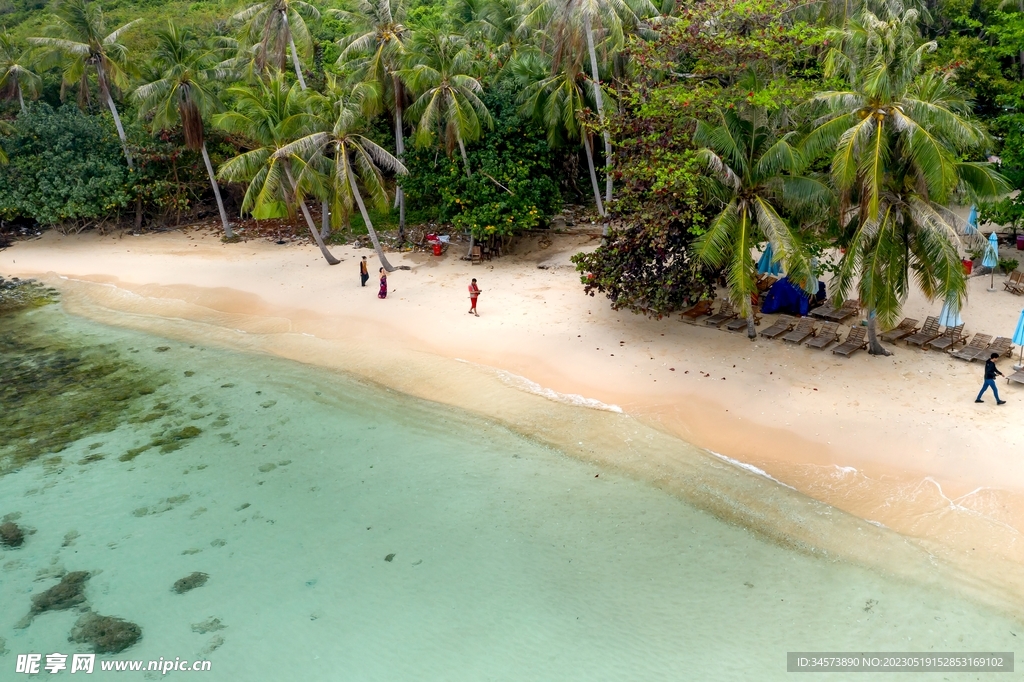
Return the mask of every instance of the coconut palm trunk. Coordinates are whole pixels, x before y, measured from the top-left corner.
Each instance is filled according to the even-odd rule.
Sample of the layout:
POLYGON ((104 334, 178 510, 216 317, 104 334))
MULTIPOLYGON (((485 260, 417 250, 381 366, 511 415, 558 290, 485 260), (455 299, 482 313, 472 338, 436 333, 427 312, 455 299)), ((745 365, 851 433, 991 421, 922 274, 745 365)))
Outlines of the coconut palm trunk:
POLYGON ((129 150, 125 132, 119 115, 111 94, 106 78, 106 74, 101 61, 96 61, 96 67, 97 75, 101 92, 105 98, 112 115, 115 125, 117 131, 122 144, 123 150, 129 169, 134 169, 132 156, 129 150))
POLYGON ((755 341, 757 337, 754 306, 751 305, 746 317, 747 325, 747 335, 751 342, 755 341))
MULTIPOLYGON (((403 114, 399 79, 395 75, 393 82, 395 105, 395 126, 396 154, 400 162, 404 156, 404 137, 403 114)), ((405 230, 406 212, 404 191, 400 184, 396 184, 396 204, 399 210, 399 243, 405 243, 405 230)))
POLYGON ((471 172, 465 145, 463 141, 461 135, 456 134, 456 136, 460 150, 461 155, 464 162, 466 174, 467 178, 471 178, 471 172))
POLYGON ((585 30, 586 34, 592 74, 592 83, 599 124, 602 129, 605 151, 605 162, 606 186, 605 203, 610 202, 612 197, 613 181, 611 172, 612 158, 612 148, 610 134, 605 127, 605 117, 596 52, 593 35, 592 20, 587 16, 585 30))
POLYGON ((225 237, 230 238, 234 236, 228 219, 219 188, 205 142, 204 140, 201 149, 201 153, 206 167, 218 208, 223 228, 225 233, 225 237))
POLYGON ((330 253, 321 237, 313 221, 305 202, 299 198, 298 189, 290 169, 287 164, 287 159, 282 161, 287 179, 307 224, 308 228, 326 261, 331 265, 335 265, 341 262, 330 253))
POLYGON ((350 172, 348 178, 355 199, 380 262, 382 266, 388 272, 392 272, 396 269, 388 261, 382 249, 377 235, 365 206, 354 176, 350 172))
POLYGON ((867 320, 868 353, 874 355, 888 356, 892 354, 886 349, 882 345, 879 339, 877 331, 877 318, 873 309, 868 311, 867 320))
POLYGON ((23 114, 26 110, 26 108, 20 83, 19 85, 16 81, 15 85, 17 92, 21 111, 23 114))
POLYGON ((306 90, 306 85, 302 73, 301 64, 297 52, 293 37, 291 33, 286 11, 282 11, 282 20, 288 36, 289 48, 297 79, 302 90, 306 90))
POLYGON ((592 137, 588 134, 583 134, 583 143, 585 150, 588 163, 589 172, 593 188, 596 206, 600 216, 604 218, 604 208, 602 200, 594 162, 592 147, 592 137))

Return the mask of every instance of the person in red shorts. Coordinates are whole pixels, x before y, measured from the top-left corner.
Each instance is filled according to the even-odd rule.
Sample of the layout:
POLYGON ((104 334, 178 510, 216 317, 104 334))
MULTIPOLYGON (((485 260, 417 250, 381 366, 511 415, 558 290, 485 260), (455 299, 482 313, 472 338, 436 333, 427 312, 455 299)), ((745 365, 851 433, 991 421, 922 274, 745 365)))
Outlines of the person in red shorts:
POLYGON ((471 303, 471 307, 468 312, 479 317, 477 310, 477 303, 478 297, 481 292, 477 284, 476 278, 473 278, 468 288, 471 303))

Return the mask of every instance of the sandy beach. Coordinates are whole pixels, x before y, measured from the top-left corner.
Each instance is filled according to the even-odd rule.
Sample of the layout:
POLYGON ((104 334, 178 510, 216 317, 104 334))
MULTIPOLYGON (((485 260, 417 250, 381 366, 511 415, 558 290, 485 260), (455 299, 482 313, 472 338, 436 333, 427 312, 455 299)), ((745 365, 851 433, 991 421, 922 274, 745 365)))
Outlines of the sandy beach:
MULTIPOLYGON (((459 385, 455 360, 496 371, 512 386, 584 406, 620 410, 644 424, 757 469, 811 497, 905 535, 929 551, 957 563, 1017 568, 1024 562, 1024 464, 1019 456, 1024 444, 1024 387, 998 382, 1005 406, 973 403, 982 381, 982 365, 899 345, 891 357, 873 357, 862 351, 849 359, 793 345, 687 324, 675 319, 652 320, 610 309, 607 299, 586 297, 568 257, 597 243, 587 235, 556 235, 549 239, 525 238, 509 256, 473 266, 455 246, 441 258, 421 253, 387 254, 393 264, 410 266, 389 275, 390 297, 379 301, 373 275, 367 288, 359 287, 358 258, 368 256, 371 274, 379 267, 371 249, 333 248, 342 264, 328 267, 314 246, 256 241, 224 245, 213 232, 189 231, 140 236, 87 234, 68 238, 53 232, 0 252, 0 273, 38 278, 61 289, 67 310, 96 319, 174 334, 175 319, 206 325, 211 339, 347 371, 401 391, 503 418, 500 405, 459 385), (481 290, 479 318, 467 314, 469 278, 477 277, 481 290), (274 343, 254 345, 254 337, 277 338, 274 343), (298 337, 317 341, 315 346, 294 343, 298 337), (417 362, 429 363, 430 371, 415 369, 417 362)), ((1011 336, 1024 300, 1003 290, 1001 275, 991 293, 988 277, 973 278, 963 316, 968 331, 1011 336)), ((913 294, 903 312, 918 319, 937 314, 941 306, 913 294)), ((624 453, 621 468, 639 471, 644 467, 624 453)), ((1004 374, 1016 363, 1015 359, 999 361, 1004 374)))

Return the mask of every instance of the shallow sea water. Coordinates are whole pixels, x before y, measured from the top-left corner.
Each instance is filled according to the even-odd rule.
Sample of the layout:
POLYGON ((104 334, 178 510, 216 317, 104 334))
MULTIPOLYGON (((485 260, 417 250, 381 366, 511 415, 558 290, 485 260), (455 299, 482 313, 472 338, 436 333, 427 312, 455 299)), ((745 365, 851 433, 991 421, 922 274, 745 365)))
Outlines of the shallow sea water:
MULTIPOLYGON (((13 673, 17 653, 87 652, 86 646, 67 642, 78 611, 44 612, 19 629, 34 595, 55 584, 61 571, 91 571, 85 594, 92 609, 138 623, 144 638, 116 659, 211 659, 207 680, 769 680, 786 678, 786 651, 1011 651, 1023 633, 1017 621, 944 591, 887 578, 863 568, 788 550, 699 510, 652 486, 568 457, 483 418, 280 359, 208 348, 87 322, 52 306, 29 314, 48 339, 66 338, 83 347, 105 344, 158 380, 154 392, 134 398, 137 416, 109 432, 91 434, 68 445, 55 459, 41 459, 0 476, 0 516, 14 513, 30 534, 22 548, 0 550, 0 680, 24 678, 13 673), (176 442, 177 449, 153 447, 121 462, 124 454, 191 425, 201 433, 176 442), (208 583, 182 595, 171 590, 175 581, 196 571, 209 574, 208 583), (209 619, 219 619, 222 629, 196 632, 209 619)), ((157 673, 95 673, 93 679, 159 679, 157 673)), ((986 679, 985 675, 924 673, 913 679, 986 679)), ((827 679, 896 679, 902 676, 830 674, 827 679)), ((52 397, 53 420, 61 421, 61 397, 52 397)))

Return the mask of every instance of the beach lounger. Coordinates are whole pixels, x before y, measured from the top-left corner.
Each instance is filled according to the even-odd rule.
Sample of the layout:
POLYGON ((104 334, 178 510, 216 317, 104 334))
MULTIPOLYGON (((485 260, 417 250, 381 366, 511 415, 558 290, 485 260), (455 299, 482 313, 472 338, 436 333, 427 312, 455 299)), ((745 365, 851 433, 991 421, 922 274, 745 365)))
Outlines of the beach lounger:
POLYGON ((839 331, 839 323, 835 322, 824 322, 815 337, 806 342, 806 347, 817 349, 824 349, 832 343, 838 342, 840 334, 839 331))
POLYGON ((814 329, 815 321, 808 317, 801 317, 793 330, 785 334, 781 337, 783 341, 793 343, 799 344, 814 335, 814 329))
POLYGON ((828 319, 829 316, 837 312, 840 308, 836 308, 829 304, 824 304, 810 311, 809 315, 823 319, 828 319))
POLYGON ((919 321, 912 318, 905 318, 896 327, 881 334, 880 339, 888 342, 893 343, 917 332, 919 321))
POLYGON ((1024 384, 1024 370, 1018 370, 1014 373, 1006 377, 1007 383, 1014 382, 1020 383, 1024 384))
POLYGON ((757 280, 756 285, 758 292, 762 293, 770 289, 772 285, 776 283, 779 280, 775 277, 770 275, 766 275, 757 280))
POLYGON ((987 352, 988 347, 991 343, 993 336, 986 334, 976 334, 972 340, 963 348, 958 351, 950 350, 952 356, 969 361, 973 361, 979 354, 987 352))
POLYGON ((927 343, 935 339, 941 335, 939 322, 936 316, 927 317, 924 325, 920 331, 905 338, 908 345, 915 345, 923 347, 927 343))
MULTIPOLYGON (((747 317, 736 317, 736 318, 726 323, 724 328, 730 331, 745 331, 747 326, 747 317)), ((759 324, 761 319, 761 315, 755 314, 754 321, 755 327, 759 324)))
POLYGON ((866 335, 867 329, 861 326, 854 326, 851 330, 845 342, 844 342, 832 350, 833 354, 838 354, 848 357, 857 351, 867 347, 866 335))
POLYGON ((824 316, 828 320, 841 323, 850 317, 856 315, 860 307, 859 301, 855 299, 851 299, 844 302, 841 307, 832 309, 832 312, 824 316))
POLYGON ((708 326, 720 326, 724 323, 737 317, 737 313, 731 301, 723 301, 719 312, 704 320, 708 326))
POLYGON ((1007 281, 1004 284, 1004 289, 1018 295, 1024 294, 1024 271, 1015 270, 1010 273, 1007 281))
POLYGON ((697 319, 702 316, 711 315, 713 311, 713 305, 712 301, 706 300, 702 300, 695 305, 681 313, 681 319, 690 323, 695 324, 697 319))
POLYGON ((789 315, 781 315, 771 326, 761 332, 761 336, 766 338, 773 339, 792 330, 797 321, 789 315))
POLYGON ((982 355, 981 353, 977 359, 987 360, 993 352, 1001 356, 1008 356, 1012 354, 1013 349, 1012 340, 1006 337, 997 337, 990 345, 982 355))
POLYGON ((947 329, 941 336, 926 343, 922 347, 927 349, 944 350, 948 350, 955 347, 959 344, 965 342, 966 338, 963 332, 964 325, 962 324, 947 329))

